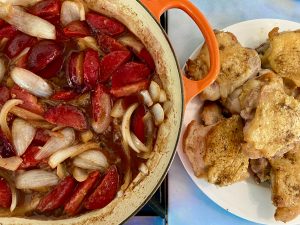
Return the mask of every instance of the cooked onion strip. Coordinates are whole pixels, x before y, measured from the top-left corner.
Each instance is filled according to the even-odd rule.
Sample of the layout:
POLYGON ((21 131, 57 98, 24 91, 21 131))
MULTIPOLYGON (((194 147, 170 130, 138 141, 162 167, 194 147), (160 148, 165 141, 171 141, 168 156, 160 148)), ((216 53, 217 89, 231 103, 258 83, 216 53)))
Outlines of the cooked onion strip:
MULTIPOLYGON (((132 172, 130 166, 128 166, 127 165, 124 177, 124 182, 122 186, 120 188, 121 191, 124 192, 126 190, 130 183, 132 179, 132 172)), ((131 163, 130 152, 127 144, 123 143, 125 142, 123 140, 122 144, 126 158, 128 162, 127 161, 128 165, 132 164, 131 163)))
POLYGON ((141 163, 138 169, 139 171, 145 175, 148 175, 149 174, 149 170, 145 163, 141 163))
POLYGON ((61 135, 56 136, 52 136, 47 142, 36 155, 35 158, 35 159, 40 160, 48 157, 59 150, 62 149, 66 148, 73 144, 75 140, 75 133, 73 129, 69 128, 65 128, 58 133, 61 135))
POLYGON ((103 170, 103 167, 99 166, 100 165, 95 164, 92 162, 87 160, 80 157, 75 157, 73 161, 73 165, 83 169, 92 170, 103 170))
POLYGON ((156 103, 151 109, 151 111, 154 117, 154 121, 156 126, 159 126, 164 120, 164 111, 162 107, 159 103, 156 103))
POLYGON ((23 6, 25 7, 33 5, 41 1, 42 0, 0 0, 1 3, 11 4, 14 5, 23 6))
POLYGON ((28 70, 19 67, 15 67, 11 72, 11 77, 14 81, 17 84, 22 88, 39 97, 48 97, 52 95, 53 93, 52 87, 47 83, 44 79, 28 70))
POLYGON ((83 154, 78 155, 78 157, 88 161, 96 165, 100 167, 98 168, 103 168, 100 170, 105 170, 109 165, 108 161, 106 157, 101 151, 97 150, 90 150, 88 151, 81 153, 83 154))
POLYGON ((153 147, 154 137, 155 128, 154 125, 153 118, 152 114, 148 111, 144 117, 143 120, 144 123, 146 128, 146 137, 147 139, 145 144, 150 151, 151 151, 153 147))
POLYGON ((59 180, 59 179, 56 175, 51 172, 49 172, 39 169, 34 170, 26 171, 17 175, 15 180, 16 186, 16 188, 21 189, 36 189, 40 188, 53 186, 57 184, 59 180))
POLYGON ((28 13, 24 10, 21 8, 17 6, 12 6, 8 4, 1 4, 0 2, 0 18, 4 20, 10 24, 14 26, 20 31, 24 33, 35 37, 47 39, 51 39, 55 40, 56 38, 56 33, 55 26, 49 22, 41 18, 28 13))
POLYGON ((110 114, 110 116, 114 118, 118 118, 122 117, 125 113, 126 112, 124 107, 123 106, 123 99, 118 99, 114 104, 110 114))
POLYGON ((79 1, 65 1, 62 3, 61 10, 61 14, 60 19, 62 24, 65 26, 70 23, 74 21, 81 20, 81 21, 85 20, 85 12, 84 5, 79 1))
MULTIPOLYGON (((17 106, 15 106, 10 110, 10 114, 11 113, 25 120, 43 120, 45 119, 42 116, 31 112, 27 110, 17 106)), ((44 122, 46 121, 42 121, 44 122)))
POLYGON ((32 125, 25 121, 17 118, 17 119, 14 120, 12 126, 12 140, 18 156, 19 156, 23 155, 26 150, 31 143, 35 136, 36 132, 36 130, 32 125))
POLYGON ((122 136, 123 136, 124 144, 128 144, 132 149, 138 153, 140 153, 140 151, 134 144, 130 134, 130 121, 132 113, 133 113, 138 106, 138 103, 135 103, 128 108, 123 117, 121 128, 122 136))
POLYGON ((14 211, 17 205, 18 198, 17 191, 15 187, 14 183, 11 179, 11 175, 6 171, 0 170, 0 176, 4 178, 8 183, 11 191, 12 197, 11 205, 10 208, 10 212, 14 211))
POLYGON ((5 63, 3 58, 1 56, 0 61, 0 83, 2 81, 6 72, 6 68, 5 63))
POLYGON ((138 149, 143 152, 148 152, 149 150, 150 149, 146 147, 138 138, 132 131, 131 133, 131 137, 133 142, 137 149, 138 149))
POLYGON ((3 106, 0 112, 0 126, 3 133, 9 138, 11 137, 11 133, 7 123, 7 116, 11 109, 15 106, 23 103, 23 101, 18 99, 10 99, 12 100, 8 100, 3 106))
POLYGON ((162 103, 166 101, 167 99, 166 92, 162 89, 161 88, 160 93, 159 102, 162 103))
POLYGON ((34 197, 28 204, 28 202, 21 204, 23 205, 18 205, 18 206, 15 210, 11 212, 12 211, 2 208, 0 208, 0 217, 8 217, 17 216, 21 217, 24 216, 28 213, 36 209, 37 206, 40 201, 40 197, 34 196, 34 197))
POLYGON ((85 151, 92 149, 99 148, 99 146, 97 143, 91 142, 90 143, 86 143, 77 145, 62 149, 54 153, 49 159, 48 164, 53 168, 58 167, 56 166, 67 159, 67 158, 74 157, 84 152, 85 151))
POLYGON ((152 99, 154 103, 158 102, 160 98, 160 91, 161 91, 160 87, 155 81, 151 81, 149 88, 149 92, 152 99))
POLYGON ((68 176, 68 172, 66 168, 65 164, 61 163, 57 165, 57 172, 56 170, 57 175, 61 180, 68 176))
POLYGON ((16 156, 12 156, 14 157, 4 158, 0 158, 0 167, 1 167, 7 170, 13 171, 17 170, 20 165, 21 164, 23 160, 20 157, 16 156))
POLYGON ((10 65, 12 65, 16 64, 17 61, 29 52, 30 48, 31 47, 29 47, 25 48, 21 53, 18 54, 20 55, 17 56, 11 60, 10 65))
POLYGON ((140 92, 140 94, 142 97, 144 104, 148 106, 149 107, 153 105, 153 103, 152 99, 148 90, 144 90, 140 92))
POLYGON ((88 49, 86 48, 90 48, 94 50, 99 52, 100 51, 101 51, 97 43, 96 39, 90 36, 86 36, 88 37, 79 38, 77 39, 77 43, 79 47, 80 50, 82 51, 88 49))
POLYGON ((79 182, 81 182, 85 181, 88 177, 88 175, 89 175, 87 171, 83 169, 78 167, 74 167, 72 173, 73 177, 79 182))

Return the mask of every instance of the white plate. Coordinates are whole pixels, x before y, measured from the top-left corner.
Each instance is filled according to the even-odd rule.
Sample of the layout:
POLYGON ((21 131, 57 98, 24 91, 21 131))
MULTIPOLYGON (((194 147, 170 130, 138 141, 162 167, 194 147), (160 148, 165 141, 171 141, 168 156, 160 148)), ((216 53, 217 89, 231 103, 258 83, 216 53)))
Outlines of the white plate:
MULTIPOLYGON (((226 210, 242 218, 258 223, 271 225, 276 224, 285 224, 281 222, 276 222, 274 218, 275 208, 272 204, 271 197, 271 191, 268 186, 258 185, 250 177, 248 180, 240 182, 230 186, 221 188, 211 184, 204 180, 196 177, 187 158, 182 149, 182 135, 189 123, 193 120, 199 120, 199 110, 202 104, 196 96, 187 106, 184 117, 183 126, 179 143, 177 149, 180 158, 187 172, 197 186, 213 201, 226 210)), ((244 47, 257 47, 267 39, 270 30, 275 27, 279 27, 280 31, 300 29, 300 24, 291 21, 272 19, 256 19, 235 24, 224 29, 233 33, 244 47)), ((300 225, 300 216, 287 224, 291 225, 300 225)), ((195 58, 201 47, 201 46, 191 55, 191 59, 195 58)))

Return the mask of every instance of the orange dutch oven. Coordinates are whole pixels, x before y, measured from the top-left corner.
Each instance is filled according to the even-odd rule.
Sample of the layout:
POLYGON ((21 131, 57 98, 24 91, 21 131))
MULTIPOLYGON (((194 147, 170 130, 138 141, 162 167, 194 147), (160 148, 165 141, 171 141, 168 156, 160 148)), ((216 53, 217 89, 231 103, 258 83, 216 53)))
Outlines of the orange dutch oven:
POLYGON ((133 0, 84 0, 90 9, 95 11, 115 18, 121 22, 126 26, 142 41, 153 57, 156 65, 156 71, 160 78, 169 99, 173 104, 164 122, 159 128, 153 156, 146 162, 150 172, 146 175, 141 173, 137 175, 125 192, 121 197, 117 197, 108 205, 104 208, 90 212, 84 214, 76 217, 63 219, 50 218, 19 218, 13 217, 0 219, 0 225, 13 224, 25 225, 34 224, 38 225, 49 224, 57 225, 62 224, 82 225, 80 224, 106 224, 111 225, 123 223, 136 213, 151 197, 164 179, 174 156, 176 147, 180 132, 185 106, 188 102, 192 98, 212 83, 216 78, 219 71, 219 58, 218 45, 213 31, 208 22, 201 12, 189 0, 143 0, 139 1, 133 0), (210 56, 210 63, 211 67, 209 73, 203 80, 197 81, 192 81, 186 78, 180 69, 177 62, 175 54, 166 34, 158 21, 161 15, 167 10, 173 8, 177 8, 183 10, 195 21, 202 33, 208 45, 210 56))

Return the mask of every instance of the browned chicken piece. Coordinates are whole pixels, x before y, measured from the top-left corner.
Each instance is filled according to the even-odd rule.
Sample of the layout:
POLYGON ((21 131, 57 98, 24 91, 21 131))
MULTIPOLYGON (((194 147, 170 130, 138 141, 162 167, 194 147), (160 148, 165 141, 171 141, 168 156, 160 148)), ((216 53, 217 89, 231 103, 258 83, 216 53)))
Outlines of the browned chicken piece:
POLYGON ((196 121, 192 121, 188 126, 186 130, 185 131, 183 139, 183 149, 189 160, 192 166, 195 176, 200 177, 201 177, 205 176, 206 172, 204 163, 203 159, 205 152, 206 147, 205 144, 205 138, 207 134, 212 127, 213 126, 208 126, 206 127, 202 125, 201 125, 196 121))
POLYGON ((244 139, 246 143, 243 144, 243 151, 251 158, 263 158, 261 157, 269 158, 278 155, 282 155, 295 147, 296 144, 299 143, 300 131, 300 102, 293 97, 285 94, 283 82, 281 78, 273 74, 268 74, 269 82, 263 85, 259 94, 259 97, 255 114, 253 119, 247 122, 244 128, 244 139))
MULTIPOLYGON (((257 74, 261 66, 260 58, 258 54, 255 50, 247 48, 242 47, 235 36, 229 32, 217 32, 216 35, 219 45, 221 69, 217 79, 214 83, 212 87, 205 89, 200 96, 204 100, 208 100, 212 101, 216 100, 221 97, 223 99, 225 98, 237 88, 239 87, 249 79, 257 74)), ((197 80, 204 78, 208 72, 210 65, 209 54, 208 49, 206 44, 204 44, 198 55, 195 60, 188 60, 186 68, 187 75, 192 79, 197 80)))
POLYGON ((207 168, 207 176, 208 182, 221 186, 229 185, 242 180, 249 176, 248 172, 249 158, 242 152, 241 145, 243 141, 243 121, 239 115, 235 115, 230 118, 222 120, 211 129, 207 135, 206 140, 206 152, 204 158, 204 162, 207 168))
POLYGON ((219 120, 223 118, 222 111, 221 107, 217 104, 213 102, 205 102, 203 107, 203 111, 201 112, 200 116, 205 125, 207 126, 216 124, 219 120))
POLYGON ((250 168, 254 176, 256 182, 259 183, 265 182, 270 180, 270 173, 271 167, 269 161, 265 158, 261 158, 257 159, 250 159, 250 168))
POLYGON ((276 219, 286 222, 295 218, 300 212, 300 147, 297 146, 294 150, 287 153, 281 158, 273 157, 275 158, 270 159, 271 167, 271 177, 272 197, 273 203, 277 208, 278 206, 275 216, 276 219))
POLYGON ((300 84, 300 31, 295 31, 283 32, 279 33, 279 28, 275 28, 269 32, 269 47, 266 51, 262 58, 262 63, 263 67, 270 68, 276 72, 280 76, 292 80, 299 88, 300 84))

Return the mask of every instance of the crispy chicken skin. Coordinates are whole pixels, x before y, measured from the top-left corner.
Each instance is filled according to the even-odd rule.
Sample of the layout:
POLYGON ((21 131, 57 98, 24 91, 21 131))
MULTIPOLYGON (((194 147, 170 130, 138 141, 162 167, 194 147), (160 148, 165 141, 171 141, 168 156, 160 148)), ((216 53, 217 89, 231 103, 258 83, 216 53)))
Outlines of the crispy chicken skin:
POLYGON ((203 158, 206 150, 205 142, 205 138, 207 134, 212 127, 213 126, 208 126, 206 127, 200 124, 196 121, 192 121, 188 126, 186 130, 185 131, 183 139, 183 149, 187 156, 192 166, 195 176, 200 177, 201 177, 205 176, 206 172, 203 158))
POLYGON ((265 68, 270 68, 280 76, 292 80, 299 88, 300 84, 300 31, 295 31, 283 32, 279 33, 279 28, 275 28, 269 32, 269 47, 266 51, 262 58, 262 63, 265 68))
MULTIPOLYGON (((258 54, 255 50, 247 48, 242 47, 233 34, 229 32, 216 32, 216 37, 218 41, 219 45, 220 56, 221 70, 219 76, 214 84, 213 88, 208 88, 200 95, 203 100, 209 100, 213 101, 219 98, 225 98, 237 88, 239 87, 246 81, 257 74, 261 66, 261 62, 258 54)), ((204 44, 199 54, 195 60, 188 60, 186 68, 187 74, 191 79, 198 80, 203 78, 208 72, 210 65, 208 49, 206 44, 204 44)))
POLYGON ((300 146, 295 149, 287 153, 281 158, 277 158, 277 157, 270 159, 271 169, 271 177, 272 197, 273 203, 277 208, 278 206, 275 216, 276 219, 286 222, 296 217, 300 212, 300 146))
POLYGON ((222 111, 221 107, 217 104, 213 102, 205 102, 204 105, 203 110, 200 115, 200 117, 206 126, 212 125, 216 124, 219 120, 223 118, 222 111))
POLYGON ((243 144, 243 152, 251 158, 263 158, 261 157, 269 158, 278 155, 282 155, 295 147, 295 145, 299 142, 300 134, 300 102, 293 97, 286 94, 284 90, 283 80, 275 75, 270 74, 269 79, 271 80, 261 88, 255 114, 253 119, 247 122, 244 128, 244 139, 246 143, 243 144))
POLYGON ((242 120, 239 115, 235 115, 230 118, 222 120, 211 129, 207 135, 206 140, 206 152, 204 157, 204 161, 208 171, 207 176, 208 182, 221 186, 229 185, 244 179, 248 177, 248 172, 249 158, 245 155, 243 153, 241 149, 241 144, 243 141, 243 124, 242 120))

